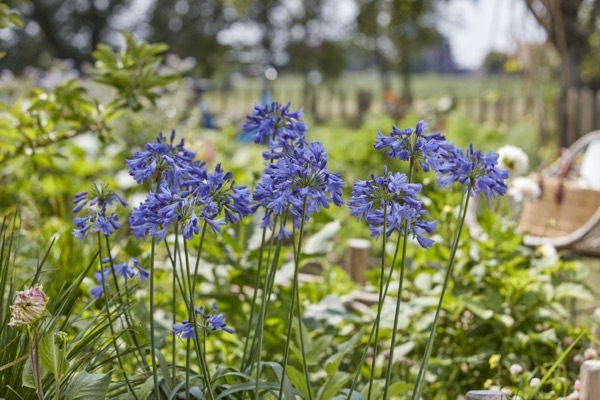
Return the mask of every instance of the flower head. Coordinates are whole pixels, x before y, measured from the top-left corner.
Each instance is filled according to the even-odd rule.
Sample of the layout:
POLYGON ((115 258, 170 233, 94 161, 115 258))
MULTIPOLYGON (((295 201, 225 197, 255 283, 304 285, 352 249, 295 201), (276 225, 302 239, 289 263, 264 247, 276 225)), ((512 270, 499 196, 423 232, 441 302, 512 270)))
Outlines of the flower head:
POLYGON ((178 324, 174 324, 173 329, 174 333, 184 339, 193 338, 197 337, 196 336, 193 325, 189 322, 191 321, 184 320, 182 323, 178 324))
MULTIPOLYGON (((196 321, 198 331, 202 332, 207 336, 216 331, 224 331, 230 333, 234 333, 234 330, 228 327, 225 322, 226 316, 218 313, 216 303, 214 302, 210 310, 205 311, 203 307, 195 307, 196 321)), ((196 331, 192 322, 185 320, 181 324, 174 324, 173 330, 175 334, 179 335, 184 339, 196 337, 196 331)))
POLYGON ((150 275, 148 271, 141 267, 136 259, 131 258, 132 267, 127 263, 121 263, 116 260, 109 258, 104 258, 101 260, 103 264, 110 264, 110 266, 100 269, 102 270, 94 272, 94 277, 98 285, 90 290, 90 294, 96 299, 101 298, 106 287, 108 286, 110 277, 114 274, 115 278, 121 276, 126 280, 130 280, 136 276, 136 271, 140 278, 140 282, 144 282, 150 275))
POLYGON ((42 317, 47 305, 48 298, 44 292, 41 284, 37 286, 23 291, 18 291, 13 304, 11 307, 12 313, 12 318, 8 325, 14 328, 20 329, 33 324, 42 317))
POLYGON ((527 154, 520 148, 509 144, 498 149, 498 164, 499 168, 511 171, 510 172, 511 176, 519 176, 525 174, 529 168, 529 160, 527 154))
POLYGON ((480 150, 475 151, 471 144, 465 153, 460 149, 456 148, 444 158, 443 162, 437 170, 437 181, 442 187, 451 186, 453 182, 458 182, 464 185, 470 184, 474 194, 484 193, 487 197, 506 194, 507 188, 505 181, 509 175, 509 171, 498 168, 498 154, 491 151, 486 155, 480 150))
POLYGON ((415 166, 414 162, 419 162, 424 171, 429 171, 432 167, 435 171, 440 164, 441 158, 454 148, 454 145, 446 140, 444 136, 438 132, 431 134, 423 134, 428 128, 428 124, 424 121, 418 122, 414 131, 409 128, 401 130, 394 126, 389 136, 386 136, 379 132, 374 146, 377 150, 389 149, 386 153, 390 158, 397 158, 404 161, 412 160, 413 164, 410 166, 415 166))
MULTIPOLYGON (((317 212, 323 207, 328 209, 331 202, 338 206, 343 205, 342 192, 342 187, 346 184, 342 181, 339 173, 334 174, 329 172, 327 168, 327 154, 324 150, 323 144, 319 142, 311 142, 294 149, 272 163, 267 163, 261 182, 257 185, 253 199, 265 208, 265 213, 261 226, 272 228, 274 216, 283 216, 287 211, 291 215, 297 228, 303 223, 302 218, 303 210, 305 220, 313 213, 317 212), (304 201, 307 205, 304 210, 304 201)), ((281 218, 280 235, 290 235, 285 229, 281 218)))
POLYGON ((302 110, 290 111, 290 102, 283 106, 275 101, 269 105, 262 106, 255 104, 252 114, 247 117, 248 121, 242 127, 244 133, 254 132, 252 138, 255 143, 269 143, 269 151, 264 153, 265 159, 275 159, 280 157, 285 153, 291 150, 296 145, 305 142, 305 133, 308 129, 305 123, 301 119, 303 113, 302 110))
POLYGON ((114 212, 108 213, 107 208, 111 205, 116 202, 123 206, 128 206, 123 198, 104 184, 94 184, 89 192, 81 192, 75 195, 73 202, 76 206, 73 210, 74 214, 80 212, 85 206, 89 206, 89 214, 83 217, 74 217, 75 228, 72 232, 78 240, 83 240, 87 232, 91 229, 95 232, 101 232, 108 237, 121 226, 118 217, 114 212))
POLYGON ((417 199, 421 189, 421 185, 407 183, 407 176, 404 174, 388 172, 385 167, 382 176, 378 177, 372 175, 370 180, 366 181, 358 180, 353 188, 352 197, 348 203, 351 211, 351 215, 356 216, 360 219, 364 217, 373 236, 379 237, 385 229, 386 236, 390 236, 393 231, 403 234, 403 227, 407 224, 408 230, 417 240, 422 247, 429 248, 434 242, 423 234, 432 234, 437 223, 421 219, 427 212, 422 209, 423 203, 417 199))
POLYGON ((231 173, 224 173, 219 163, 213 174, 208 174, 202 179, 192 179, 186 182, 186 187, 173 190, 165 186, 161 187, 159 193, 149 193, 144 201, 139 207, 135 208, 130 218, 131 231, 139 238, 143 238, 148 235, 158 238, 159 242, 164 240, 171 226, 178 224, 184 237, 190 239, 201 231, 201 222, 205 222, 213 231, 220 232, 222 226, 226 223, 235 223, 245 216, 251 214, 255 208, 251 205, 250 192, 243 186, 235 186, 231 173), (220 217, 224 212, 224 218, 220 217))
POLYGON ((130 174, 138 183, 142 183, 148 180, 173 189, 178 188, 184 184, 186 179, 190 176, 195 177, 201 177, 205 175, 204 163, 200 161, 194 161, 196 153, 185 148, 183 139, 177 144, 174 143, 175 137, 175 130, 173 130, 168 141, 166 137, 160 132, 155 142, 146 144, 145 151, 134 153, 133 159, 127 160, 126 164, 129 169, 130 174))
POLYGON ((92 188, 89 192, 80 192, 75 195, 73 202, 76 205, 73 210, 73 213, 77 213, 82 210, 88 203, 90 207, 96 206, 100 213, 105 213, 108 206, 112 205, 116 201, 125 207, 129 204, 120 195, 112 190, 104 183, 94 184, 93 183, 92 188))

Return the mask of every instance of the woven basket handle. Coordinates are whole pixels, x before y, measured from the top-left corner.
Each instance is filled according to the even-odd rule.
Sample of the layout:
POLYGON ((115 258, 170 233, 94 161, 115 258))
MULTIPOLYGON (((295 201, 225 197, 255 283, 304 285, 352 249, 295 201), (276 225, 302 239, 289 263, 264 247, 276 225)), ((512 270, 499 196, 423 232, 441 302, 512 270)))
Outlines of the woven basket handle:
POLYGON ((564 192, 564 181, 571 168, 573 159, 571 152, 568 148, 559 148, 552 153, 551 156, 546 158, 539 167, 538 174, 538 184, 540 188, 540 192, 543 193, 544 187, 544 172, 548 169, 552 162, 558 158, 559 163, 557 176, 559 180, 559 184, 558 189, 555 195, 555 199, 557 203, 562 203, 564 192))

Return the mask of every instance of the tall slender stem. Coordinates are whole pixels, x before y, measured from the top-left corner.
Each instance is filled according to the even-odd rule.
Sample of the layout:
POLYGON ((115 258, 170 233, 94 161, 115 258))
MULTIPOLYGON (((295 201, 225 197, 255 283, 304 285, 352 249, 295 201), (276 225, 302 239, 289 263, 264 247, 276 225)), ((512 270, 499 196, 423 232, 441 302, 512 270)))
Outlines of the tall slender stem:
POLYGON ((38 329, 37 325, 32 327, 28 327, 28 331, 30 339, 30 350, 32 371, 35 389, 39 400, 44 400, 43 386, 41 379, 41 373, 39 351, 39 342, 38 329))
MULTIPOLYGON (((350 390, 348 392, 346 399, 350 400, 354 391, 359 378, 362 366, 365 361, 368 349, 372 341, 376 329, 372 329, 366 344, 365 349, 362 356, 352 382, 350 390)), ((391 268, 386 279, 386 282, 383 294, 384 299, 386 297, 393 272, 393 268, 391 268)), ((392 266, 396 264, 397 257, 399 250, 399 243, 401 238, 402 237, 398 236, 396 248, 393 258, 392 262, 392 266)), ((377 326, 380 321, 376 321, 377 326)))
MULTIPOLYGON (((196 268, 196 272, 192 282, 189 257, 189 253, 187 243, 187 239, 183 239, 184 247, 184 252, 187 275, 188 275, 188 283, 191 283, 189 289, 189 306, 188 310, 189 314, 189 319, 193 327, 197 361, 200 367, 209 399, 213 400, 214 397, 211 385, 211 378, 202 353, 203 351, 198 338, 199 333, 198 329, 196 311, 195 313, 193 298, 198 265, 201 254, 202 245, 207 224, 205 223, 202 232, 200 244, 197 256, 196 268)), ((186 362, 186 370, 189 370, 189 358, 186 362)), ((189 347, 188 349, 188 355, 189 353, 189 347)))
POLYGON ((288 322, 286 344, 284 353, 284 357, 282 369, 282 378, 280 384, 279 399, 282 398, 284 384, 287 364, 289 356, 289 350, 291 339, 291 335, 294 307, 296 304, 299 331, 299 335, 302 358, 303 370, 307 387, 308 400, 312 399, 310 380, 306 359, 304 344, 299 293, 299 284, 298 277, 302 244, 307 202, 306 196, 303 201, 303 206, 301 216, 301 224, 298 237, 298 242, 297 247, 294 242, 294 265, 295 263, 292 291, 292 303, 290 307, 290 312, 288 322))
MULTIPOLYGON (((271 265, 269 269, 269 262, 276 234, 273 231, 269 247, 269 251, 267 259, 267 270, 265 273, 265 279, 263 291, 263 295, 256 328, 254 338, 251 354, 249 356, 249 362, 256 356, 256 368, 257 368, 255 384, 255 400, 259 400, 259 385, 261 373, 262 347, 264 323, 268 309, 270 298, 272 291, 276 269, 282 245, 282 240, 278 239, 271 265)), ((251 373, 252 367, 251 363, 249 373, 251 373)), ((285 222, 285 215, 284 217, 284 224, 285 222)))
MULTIPOLYGON (((142 353, 141 348, 138 341, 133 328, 133 318, 129 315, 129 310, 124 307, 124 314, 126 322, 128 326, 128 332, 139 354, 139 359, 146 369, 148 369, 148 364, 142 353)), ((123 305, 123 299, 122 301, 120 286, 118 282, 116 274, 114 270, 114 262, 111 253, 111 249, 109 237, 106 235, 104 235, 109 260, 111 268, 111 272, 114 280, 116 289, 119 297, 119 302, 123 305)), ((125 296, 128 305, 132 301, 130 300, 128 286, 126 277, 124 282, 125 290, 125 296)))
MULTIPOLYGON (((112 342, 116 355, 117 361, 122 372, 122 374, 128 388, 132 394, 135 399, 138 400, 138 398, 130 382, 124 367, 118 348, 117 341, 118 337, 115 335, 109 303, 108 296, 108 288, 105 281, 105 277, 103 269, 102 260, 102 254, 101 233, 97 231, 97 239, 99 252, 100 272, 102 288, 104 293, 105 305, 105 310, 107 315, 108 323, 112 338, 111 342, 112 342)), ((112 266, 110 270, 113 270, 112 266)), ((109 256, 110 259, 110 253, 109 256)))
MULTIPOLYGON (((402 254, 401 258, 399 286, 398 287, 397 298, 392 335, 391 344, 386 373, 386 379, 384 389, 383 400, 387 399, 387 398, 391 376, 395 346, 399 316, 405 272, 406 250, 407 250, 408 232, 409 227, 407 222, 405 219, 403 229, 402 254)), ((400 242, 400 235, 396 244, 396 250, 390 272, 390 276, 395 267, 396 255, 397 255, 400 242)), ((412 183, 413 171, 412 163, 411 163, 407 177, 408 184, 412 183)), ((390 282, 390 278, 388 279, 385 290, 384 296, 387 294, 388 286, 390 282)))
POLYGON ((154 315, 155 301, 154 297, 155 275, 155 268, 154 261, 156 246, 156 238, 153 236, 151 244, 150 267, 150 330, 151 352, 151 359, 154 391, 156 399, 160 399, 161 398, 159 390, 157 366, 155 352, 156 348, 155 335, 155 326, 154 315))
POLYGON ((384 389, 383 400, 387 399, 388 391, 391 378, 391 373, 394 360, 393 361, 395 347, 401 300, 403 285, 405 270, 406 250, 407 246, 408 226, 405 220, 404 225, 404 234, 403 238, 401 262, 400 273, 400 277, 397 295, 397 300, 394 318, 391 343, 386 374, 386 377, 384 389))
POLYGON ((241 367, 243 368, 246 360, 246 356, 248 351, 248 347, 250 340, 250 333, 252 328, 252 324, 254 317, 255 310, 257 298, 258 288, 259 287, 262 270, 262 266, 263 254, 266 240, 266 236, 267 228, 263 228, 263 229, 260 249, 257 270, 254 283, 254 288, 249 319, 244 343, 244 347, 243 354, 241 362, 241 367))
POLYGON ((457 251, 464 222, 469 202, 472 186, 470 183, 463 195, 463 199, 461 199, 461 211, 459 218, 459 223, 448 263, 440 297, 436 310, 429 337, 427 342, 424 356, 417 376, 417 380, 415 384, 415 388, 412 393, 411 400, 416 400, 420 399, 424 386, 424 379, 432 349, 434 339, 436 334, 437 324, 446 289, 450 278, 455 256, 457 251))
POLYGON ((378 346, 381 312, 383 307, 383 303, 384 295, 383 297, 385 273, 385 255, 387 239, 387 203, 386 201, 384 208, 382 240, 382 253, 380 275, 380 283, 378 305, 378 309, 374 326, 375 332, 374 342, 373 359, 370 372, 367 400, 371 398, 374 378, 374 372, 376 364, 377 350, 378 346))

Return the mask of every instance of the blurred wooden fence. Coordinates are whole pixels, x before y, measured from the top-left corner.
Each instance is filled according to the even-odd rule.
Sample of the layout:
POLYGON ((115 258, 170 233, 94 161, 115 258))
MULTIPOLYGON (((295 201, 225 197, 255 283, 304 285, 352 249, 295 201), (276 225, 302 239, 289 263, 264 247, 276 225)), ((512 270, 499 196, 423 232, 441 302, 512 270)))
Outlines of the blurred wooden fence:
MULTIPOLYGON (((342 120, 351 126, 360 126, 363 112, 388 113, 399 119, 408 109, 398 102, 392 104, 384 102, 382 90, 315 88, 308 92, 295 88, 280 88, 272 92, 272 99, 280 101, 291 101, 293 108, 303 107, 306 113, 319 122, 334 119, 342 120)), ((534 122, 537 126, 541 142, 553 141, 557 136, 558 121, 555 100, 539 93, 519 94, 497 94, 489 93, 476 96, 466 96, 454 98, 455 107, 481 123, 493 123, 511 126, 525 119, 534 122)), ((571 143, 585 134, 600 127, 600 93, 586 88, 569 91, 568 100, 568 138, 571 143)), ((241 89, 233 91, 217 90, 209 92, 205 96, 211 111, 219 115, 236 116, 249 113, 253 104, 261 99, 260 89, 241 89)), ((436 99, 431 99, 428 112, 435 111, 436 99)), ((422 103, 429 99, 417 99, 416 104, 422 103)))

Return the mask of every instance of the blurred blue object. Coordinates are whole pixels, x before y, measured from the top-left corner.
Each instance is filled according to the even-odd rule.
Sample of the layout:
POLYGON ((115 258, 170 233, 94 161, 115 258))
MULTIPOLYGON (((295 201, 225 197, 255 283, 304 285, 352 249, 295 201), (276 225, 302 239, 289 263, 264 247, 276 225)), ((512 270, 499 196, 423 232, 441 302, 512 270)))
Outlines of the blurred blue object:
MULTIPOLYGON (((271 104, 273 100, 267 86, 266 82, 265 80, 261 94, 261 105, 271 104)), ((252 142, 252 136, 257 133, 257 129, 246 132, 242 132, 238 137, 238 141, 245 144, 252 142)))

